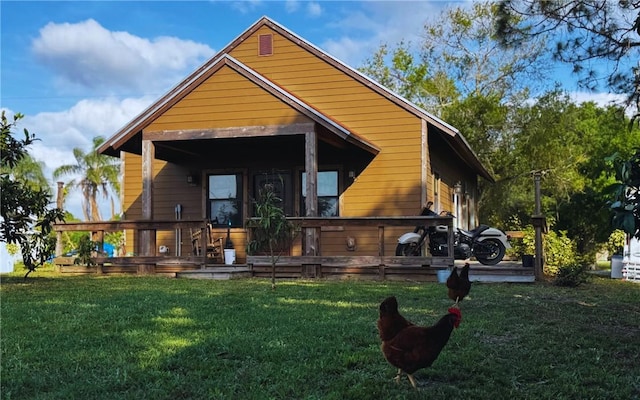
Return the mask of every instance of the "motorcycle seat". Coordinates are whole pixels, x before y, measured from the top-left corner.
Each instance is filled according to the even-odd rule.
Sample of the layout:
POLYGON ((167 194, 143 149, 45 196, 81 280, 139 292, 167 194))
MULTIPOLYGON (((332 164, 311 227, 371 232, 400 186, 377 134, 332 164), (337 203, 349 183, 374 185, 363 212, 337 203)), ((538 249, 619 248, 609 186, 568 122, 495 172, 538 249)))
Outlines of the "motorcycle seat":
POLYGON ((490 228, 489 227, 488 225, 487 225, 482 224, 477 227, 471 230, 472 231, 467 231, 460 229, 459 230, 460 233, 470 238, 474 238, 478 237, 481 233, 490 228))

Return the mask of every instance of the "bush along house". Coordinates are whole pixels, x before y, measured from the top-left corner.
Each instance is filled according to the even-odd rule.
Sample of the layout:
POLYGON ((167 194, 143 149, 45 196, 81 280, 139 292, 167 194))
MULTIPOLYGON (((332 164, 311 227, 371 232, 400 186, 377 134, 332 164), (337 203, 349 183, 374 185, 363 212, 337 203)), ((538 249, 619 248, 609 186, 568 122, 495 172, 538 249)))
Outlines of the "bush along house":
MULTIPOLYGON (((285 256, 321 256, 335 259, 315 259, 319 263, 339 263, 339 256, 361 257, 393 255, 398 235, 414 227, 377 219, 419 215, 424 203, 433 200, 435 210, 457 210, 455 225, 465 228, 476 226, 477 179, 493 179, 457 129, 407 101, 265 16, 104 142, 98 152, 120 158, 123 162, 123 221, 139 221, 135 232, 124 225, 127 251, 140 256, 182 256, 194 254, 191 229, 160 229, 160 223, 174 220, 210 222, 212 238, 230 236, 238 264, 254 264, 245 249, 251 234, 246 222, 255 216, 255 200, 264 184, 272 184, 286 215, 294 220, 315 219, 313 224, 300 225, 306 227, 285 256)), ((355 258, 342 260, 350 264, 355 258)))

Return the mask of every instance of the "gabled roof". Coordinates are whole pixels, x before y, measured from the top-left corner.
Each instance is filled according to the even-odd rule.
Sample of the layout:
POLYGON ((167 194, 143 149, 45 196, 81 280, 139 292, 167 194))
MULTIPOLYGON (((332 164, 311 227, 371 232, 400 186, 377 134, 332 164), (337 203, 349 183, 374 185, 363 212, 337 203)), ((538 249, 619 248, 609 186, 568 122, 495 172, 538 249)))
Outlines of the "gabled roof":
POLYGON ((186 78, 117 132, 98 148, 97 152, 117 156, 119 148, 150 124, 159 116, 215 72, 223 65, 227 65, 270 92, 311 119, 327 128, 336 135, 375 154, 380 151, 377 147, 342 126, 317 110, 232 57, 228 53, 261 27, 266 26, 291 40, 303 48, 400 107, 422 119, 442 133, 443 138, 479 175, 492 182, 493 178, 483 165, 466 140, 457 129, 385 87, 310 43, 268 17, 264 16, 186 78))
POLYGON ((98 152, 115 156, 121 146, 151 123, 160 115, 170 108, 200 84, 224 66, 229 67, 299 112, 327 129, 342 139, 374 154, 380 151, 378 147, 355 134, 302 101, 226 53, 219 53, 220 55, 207 63, 206 68, 200 68, 135 118, 98 148, 98 152))

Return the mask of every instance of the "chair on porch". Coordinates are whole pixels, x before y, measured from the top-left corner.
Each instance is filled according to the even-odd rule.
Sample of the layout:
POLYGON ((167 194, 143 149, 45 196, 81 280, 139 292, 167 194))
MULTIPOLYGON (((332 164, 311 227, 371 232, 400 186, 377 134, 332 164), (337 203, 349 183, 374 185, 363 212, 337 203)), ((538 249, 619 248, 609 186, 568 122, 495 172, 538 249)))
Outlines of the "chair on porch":
POLYGON ((219 263, 224 263, 223 243, 224 237, 213 237, 213 228, 210 222, 205 230, 206 239, 202 239, 202 229, 190 229, 192 248, 192 254, 196 256, 202 256, 205 250, 207 258, 213 259, 214 262, 219 263), (207 245, 203 248, 203 242, 207 245))

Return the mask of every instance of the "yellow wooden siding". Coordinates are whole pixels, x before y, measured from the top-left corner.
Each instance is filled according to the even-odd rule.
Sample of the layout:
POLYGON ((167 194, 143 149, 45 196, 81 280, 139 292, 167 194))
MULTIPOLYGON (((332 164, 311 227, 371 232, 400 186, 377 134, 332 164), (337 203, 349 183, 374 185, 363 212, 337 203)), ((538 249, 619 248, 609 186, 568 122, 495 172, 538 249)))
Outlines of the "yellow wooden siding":
POLYGON ((341 211, 342 216, 393 215, 415 214, 415 206, 407 208, 406 204, 419 204, 421 191, 421 120, 416 117, 295 44, 267 27, 263 27, 231 51, 232 56, 289 91, 322 112, 338 121, 344 126, 378 146, 382 151, 342 196, 341 211), (258 38, 259 34, 273 34, 273 56, 258 56, 258 38))
MULTIPOLYGON (((203 218, 202 190, 201 186, 191 186, 185 180, 190 171, 183 167, 160 160, 155 160, 153 165, 154 173, 154 184, 153 219, 175 220, 175 204, 182 204, 183 208, 182 219, 187 220, 198 220, 203 218)), ((124 197, 123 208, 126 219, 142 219, 141 201, 142 182, 142 157, 129 153, 125 153, 124 166, 124 197)), ((171 256, 176 254, 175 243, 175 233, 171 231, 158 231, 156 237, 157 246, 165 245, 169 247, 171 256)), ((183 255, 191 253, 191 248, 188 229, 182 233, 183 240, 182 251, 183 255)), ((127 252, 135 252, 136 246, 133 231, 127 231, 127 252)))
POLYGON ((308 118, 304 116, 228 67, 223 67, 148 126, 145 131, 155 131, 181 129, 197 129, 286 124, 309 122, 308 118))

